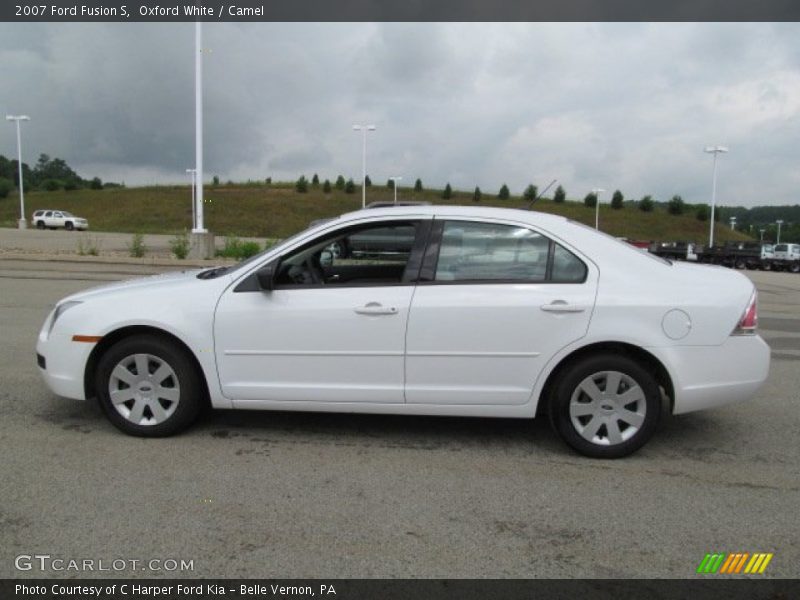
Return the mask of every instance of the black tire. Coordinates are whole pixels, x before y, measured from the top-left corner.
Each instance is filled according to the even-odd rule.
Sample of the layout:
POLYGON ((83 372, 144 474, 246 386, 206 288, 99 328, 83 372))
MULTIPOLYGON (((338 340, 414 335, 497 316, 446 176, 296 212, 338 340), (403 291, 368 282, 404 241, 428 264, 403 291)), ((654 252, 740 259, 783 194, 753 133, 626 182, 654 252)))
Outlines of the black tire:
POLYGON ((42 230, 46 229, 45 228, 45 226, 44 221, 39 220, 36 224, 37 229, 42 230))
MULTIPOLYGON (((164 437, 178 433, 193 423, 199 414, 204 404, 204 388, 199 379, 200 375, 191 359, 185 351, 170 341, 154 335, 142 335, 123 339, 112 346, 100 358, 95 375, 95 387, 99 401, 106 415, 113 425, 127 434, 142 437, 164 437), (172 370, 177 381, 172 383, 178 387, 178 400, 173 412, 162 422, 151 424, 137 424, 129 420, 119 412, 111 400, 109 388, 113 371, 122 362, 136 354, 145 354, 168 365, 172 370)), ((172 405, 165 400, 155 398, 158 403, 172 405)), ((152 369, 158 363, 154 361, 150 364, 152 369)), ((151 395, 146 402, 154 402, 151 395)), ((147 407, 143 418, 147 418, 147 407)), ((151 411, 152 418, 156 418, 151 411)))
POLYGON ((744 270, 747 266, 746 262, 742 260, 739 260, 735 262, 735 268, 739 270, 744 270))
POLYGON ((789 270, 793 273, 800 273, 800 262, 796 261, 794 262, 793 262, 789 268, 789 270))
POLYGON ((65 224, 65 229, 68 231, 72 231, 74 228, 74 224, 71 222, 67 221, 65 224))
MULTIPOLYGON (((552 426, 561 438, 577 452, 592 458, 620 458, 631 454, 643 446, 650 438, 656 429, 661 411, 661 391, 653 375, 637 361, 627 356, 604 353, 581 358, 566 368, 555 383, 550 400, 549 413, 552 426), (601 424, 594 437, 598 442, 584 438, 574 424, 571 414, 571 404, 574 394, 582 407, 584 401, 590 397, 579 389, 583 381, 598 375, 597 390, 604 394, 606 390, 601 388, 603 372, 619 372, 623 377, 616 392, 631 390, 630 381, 639 386, 643 397, 637 402, 624 405, 628 407, 635 404, 633 412, 643 412, 643 419, 638 428, 628 425, 615 420, 615 426, 625 438, 618 443, 609 443, 609 431, 605 424, 601 424)), ((575 419, 589 419, 584 424, 589 430, 594 418, 604 423, 607 417, 588 416, 575 419)), ((606 400, 602 400, 602 407, 614 406, 606 400)))

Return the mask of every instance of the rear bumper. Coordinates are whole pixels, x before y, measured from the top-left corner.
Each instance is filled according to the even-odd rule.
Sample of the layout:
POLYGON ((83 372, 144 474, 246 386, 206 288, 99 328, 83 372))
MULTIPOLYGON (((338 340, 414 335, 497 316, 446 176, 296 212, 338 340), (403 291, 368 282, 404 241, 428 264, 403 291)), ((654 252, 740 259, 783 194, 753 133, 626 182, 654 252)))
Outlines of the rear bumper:
POLYGON ((666 365, 671 375, 675 393, 673 414, 681 414, 746 401, 752 398, 764 383, 769 373, 770 357, 770 348, 759 335, 752 336, 731 336, 721 346, 682 346, 648 349, 666 365))

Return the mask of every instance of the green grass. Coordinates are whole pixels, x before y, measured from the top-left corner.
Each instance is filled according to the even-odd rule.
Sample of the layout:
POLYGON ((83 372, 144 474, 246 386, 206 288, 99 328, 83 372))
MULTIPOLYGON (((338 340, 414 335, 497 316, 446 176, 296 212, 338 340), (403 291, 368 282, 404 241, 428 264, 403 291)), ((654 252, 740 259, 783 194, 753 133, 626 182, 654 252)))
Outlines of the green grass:
MULTIPOLYGON (((327 195, 320 188, 310 187, 308 193, 298 194, 293 183, 253 184, 205 186, 205 226, 218 236, 284 238, 304 228, 313 220, 332 217, 361 207, 360 189, 351 195, 335 189, 327 195)), ((189 186, 158 186, 152 187, 26 193, 27 215, 40 208, 64 209, 88 219, 92 231, 176 234, 191 229, 191 194, 189 186)), ((677 240, 704 241, 708 235, 708 222, 697 221, 693 212, 674 217, 658 206, 650 214, 628 206, 620 210, 612 210, 608 204, 602 204, 600 210, 601 229, 610 234, 637 240, 677 240)), ((516 195, 505 201, 487 194, 477 203, 472 202, 472 192, 454 192, 451 199, 443 201, 438 190, 415 193, 406 188, 398 188, 398 198, 405 200, 425 200, 438 204, 458 204, 482 206, 522 207, 527 203, 516 195)), ((589 225, 594 225, 595 210, 575 201, 557 204, 543 198, 534 205, 538 211, 562 215, 589 225)), ((16 227, 18 200, 14 192, 0 201, 0 226, 16 227)), ((367 187, 367 201, 391 200, 394 192, 381 185, 367 187)), ((751 239, 743 233, 731 231, 727 226, 718 223, 715 236, 719 241, 751 239)))

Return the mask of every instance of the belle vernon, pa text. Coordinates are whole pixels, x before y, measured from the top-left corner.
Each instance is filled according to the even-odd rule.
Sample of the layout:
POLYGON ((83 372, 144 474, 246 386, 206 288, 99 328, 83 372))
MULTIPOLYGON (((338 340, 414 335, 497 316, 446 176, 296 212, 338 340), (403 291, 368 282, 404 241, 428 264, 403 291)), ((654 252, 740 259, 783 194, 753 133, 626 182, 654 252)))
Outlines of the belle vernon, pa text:
POLYGON ((49 593, 55 596, 91 596, 112 595, 116 594, 160 598, 193 597, 219 597, 238 592, 239 596, 261 596, 270 594, 275 597, 325 597, 336 596, 336 589, 330 584, 305 585, 297 586, 273 584, 269 585, 253 584, 243 584, 232 587, 215 584, 181 585, 162 585, 130 584, 86 585, 57 583, 50 585, 34 585, 16 584, 14 593, 18 596, 35 596, 49 593))
MULTIPOLYGON (((140 17, 215 17, 219 18, 228 17, 261 17, 265 15, 264 6, 254 7, 241 7, 234 4, 227 5, 223 4, 211 7, 200 5, 175 5, 166 6, 146 6, 142 5, 137 8, 140 17)), ((129 18, 133 9, 126 5, 116 6, 89 6, 83 5, 61 6, 38 4, 16 5, 16 16, 69 17, 116 17, 129 18)))

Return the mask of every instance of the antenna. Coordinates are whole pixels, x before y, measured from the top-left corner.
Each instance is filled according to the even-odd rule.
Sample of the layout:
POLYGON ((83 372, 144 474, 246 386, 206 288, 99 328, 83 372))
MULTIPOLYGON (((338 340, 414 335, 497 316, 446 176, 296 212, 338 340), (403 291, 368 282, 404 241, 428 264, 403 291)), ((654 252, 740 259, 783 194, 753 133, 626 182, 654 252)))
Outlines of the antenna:
POLYGON ((529 203, 526 210, 530 210, 535 202, 543 196, 557 181, 557 179, 554 179, 532 200, 529 203))

